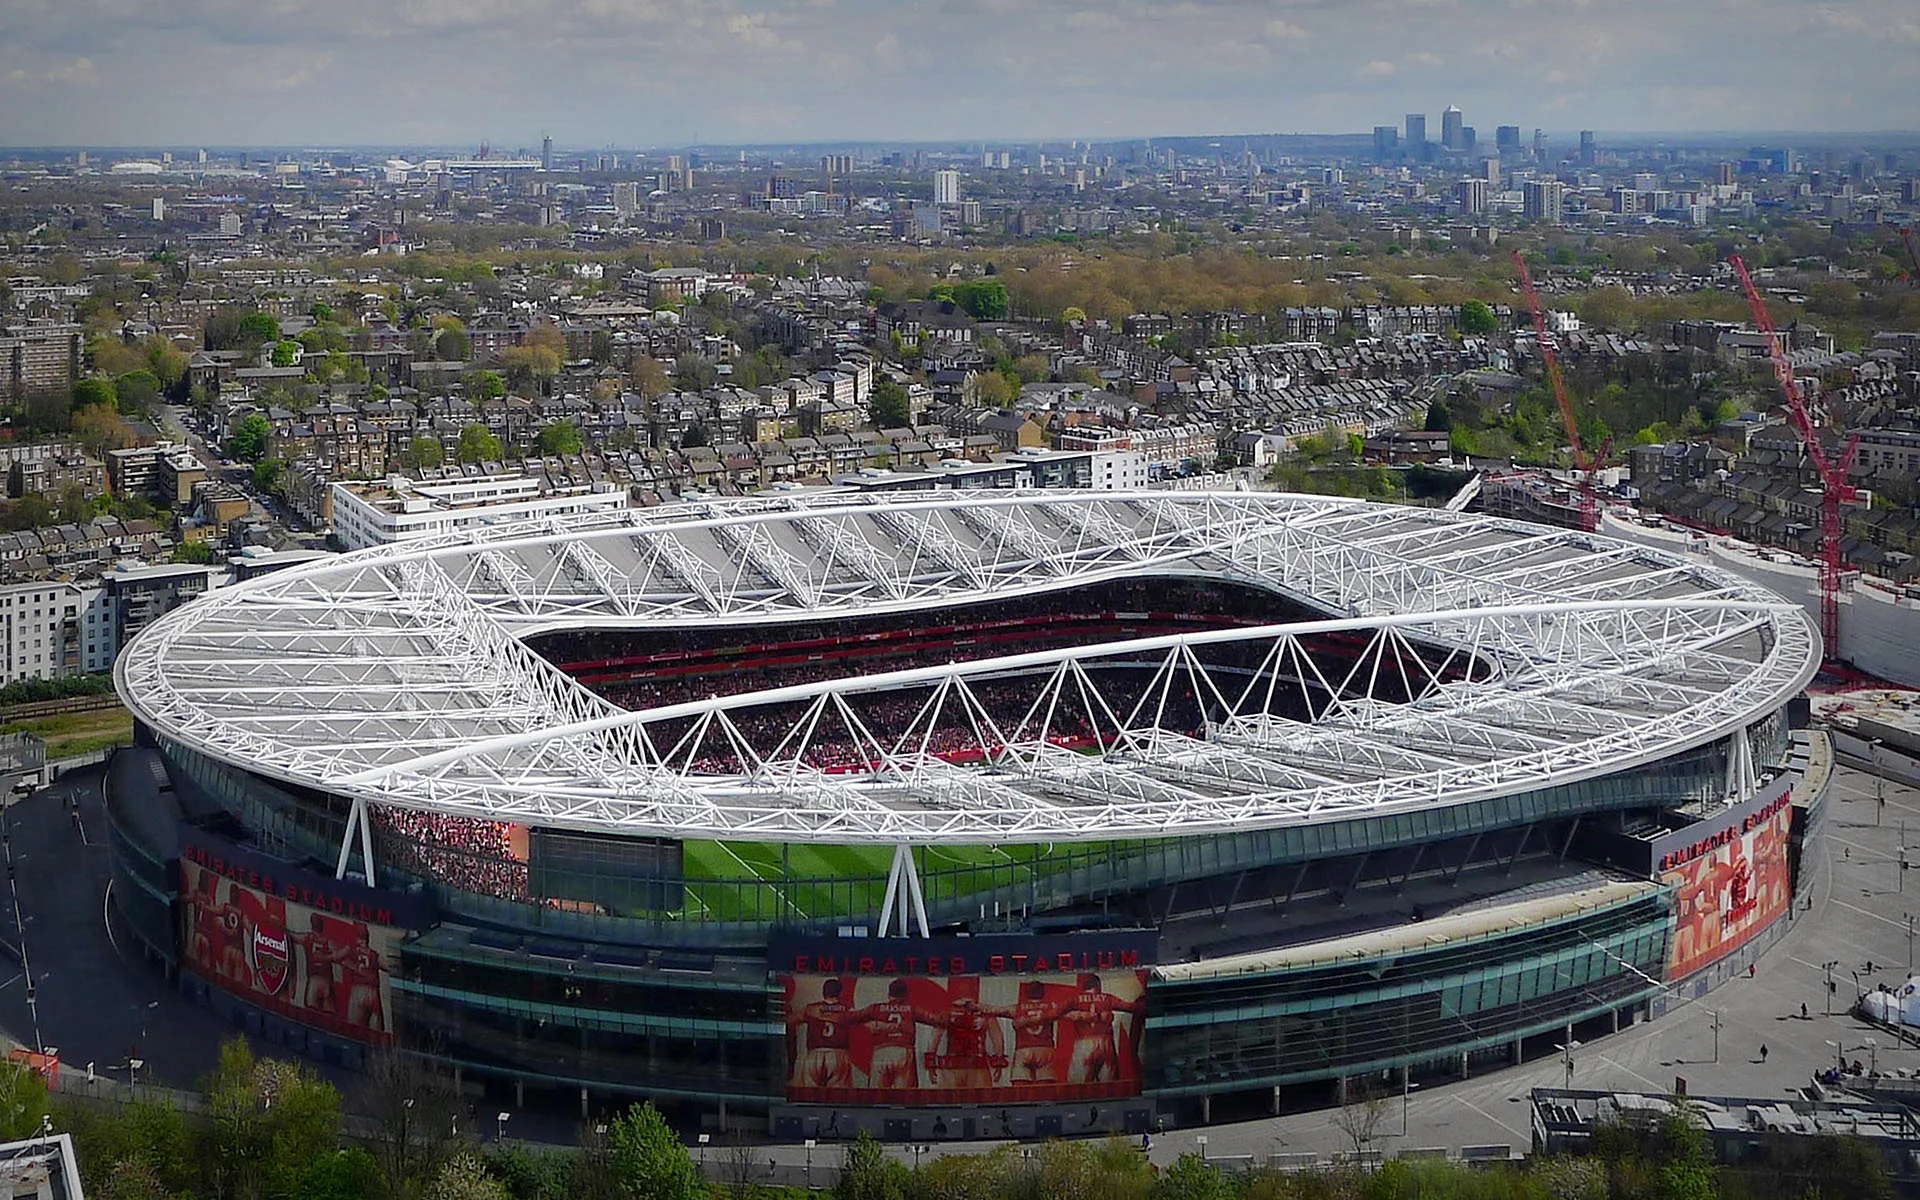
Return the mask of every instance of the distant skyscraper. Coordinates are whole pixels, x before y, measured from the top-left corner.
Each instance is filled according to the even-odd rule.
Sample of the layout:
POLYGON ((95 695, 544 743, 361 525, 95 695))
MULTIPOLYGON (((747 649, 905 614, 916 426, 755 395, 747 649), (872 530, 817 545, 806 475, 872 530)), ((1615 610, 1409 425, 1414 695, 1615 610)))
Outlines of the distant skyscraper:
POLYGON ((1581 130, 1579 136, 1579 162, 1584 166, 1591 166, 1597 163, 1597 149, 1594 132, 1590 130, 1581 130))
POLYGON ((1562 222, 1564 198, 1564 185, 1558 180, 1527 181, 1523 190, 1523 213, 1525 217, 1556 225, 1562 222))
POLYGON ((1501 160, 1496 157, 1489 157, 1483 160, 1483 165, 1486 180, 1491 188, 1498 189, 1501 181, 1501 160))
POLYGON ((551 136, 543 136, 541 160, 542 170, 551 172, 553 161, 553 145, 551 136))
POLYGON ((1737 170, 1736 164, 1729 162, 1719 163, 1716 170, 1716 183, 1720 186, 1727 187, 1734 186, 1737 170))
POLYGON ((1460 181, 1456 188, 1456 198, 1464 215, 1475 216, 1483 214, 1487 211, 1489 200, 1490 186, 1485 179, 1469 178, 1460 181))
POLYGON ((1394 126, 1376 125, 1373 130, 1373 142, 1375 157, 1378 161, 1388 161, 1397 156, 1399 136, 1398 131, 1394 126))
POLYGON ((1521 152, 1521 134, 1520 127, 1511 125, 1502 125, 1497 127, 1496 134, 1496 148, 1501 154, 1521 152))
POLYGON ((1442 113, 1442 143, 1445 148, 1451 150, 1465 149, 1463 137, 1464 121, 1463 111, 1456 106, 1448 106, 1442 113))
POLYGON ((960 182, 959 171, 952 169, 944 169, 934 172, 934 203, 942 205, 957 205, 960 201, 960 182))
POLYGON ((613 205, 617 216, 623 219, 630 219, 637 213, 639 201, 638 184, 634 182, 615 182, 612 191, 613 205))
POLYGON ((1424 113, 1408 113, 1405 118, 1405 138, 1411 155, 1417 159, 1424 157, 1424 149, 1427 140, 1426 131, 1426 118, 1424 113))
POLYGON ((1475 127, 1463 125, 1458 136, 1458 144, 1454 149, 1471 153, 1477 147, 1477 131, 1475 127))

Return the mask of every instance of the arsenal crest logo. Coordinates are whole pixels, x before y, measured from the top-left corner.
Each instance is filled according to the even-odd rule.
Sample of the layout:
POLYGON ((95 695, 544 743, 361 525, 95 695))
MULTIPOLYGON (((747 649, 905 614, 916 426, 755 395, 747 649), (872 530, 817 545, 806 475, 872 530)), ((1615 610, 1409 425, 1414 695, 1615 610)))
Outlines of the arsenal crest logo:
POLYGON ((284 930, 271 932, 263 927, 255 927, 249 947, 249 956, 258 989, 269 995, 277 995, 287 983, 291 964, 288 938, 284 930))

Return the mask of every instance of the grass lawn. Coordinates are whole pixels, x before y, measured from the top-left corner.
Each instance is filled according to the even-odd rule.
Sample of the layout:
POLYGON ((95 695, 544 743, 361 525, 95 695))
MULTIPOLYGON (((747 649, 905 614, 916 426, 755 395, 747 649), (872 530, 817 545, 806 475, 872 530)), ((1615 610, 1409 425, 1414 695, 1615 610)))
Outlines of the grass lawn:
MULTIPOLYGON (((689 918, 760 921, 871 913, 881 905, 893 851, 889 846, 689 841, 683 847, 689 918)), ((1030 879, 1051 848, 1045 845, 926 847, 919 852, 922 877, 929 902, 1030 879), (942 874, 978 867, 978 874, 942 874)))
POLYGON ((46 756, 49 761, 88 754, 109 747, 132 744, 133 736, 133 717, 123 706, 76 713, 66 713, 38 719, 11 723, 0 728, 0 733, 30 733, 46 741, 46 756))

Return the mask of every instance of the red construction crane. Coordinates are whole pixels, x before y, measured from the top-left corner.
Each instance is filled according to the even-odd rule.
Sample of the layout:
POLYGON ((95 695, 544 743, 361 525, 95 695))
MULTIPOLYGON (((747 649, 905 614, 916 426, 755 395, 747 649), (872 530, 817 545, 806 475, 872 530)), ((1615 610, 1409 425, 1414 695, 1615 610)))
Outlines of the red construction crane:
POLYGON ((1791 419, 1822 482, 1821 575, 1821 630, 1828 659, 1839 658, 1839 598, 1843 563, 1840 506, 1857 498, 1847 472, 1857 454, 1859 435, 1848 440, 1837 458, 1828 457, 1788 361, 1783 338, 1777 333, 1743 258, 1735 254, 1729 261, 1739 277, 1757 326, 1766 338, 1770 360, 1789 405, 1791 419))
POLYGON ((1912 266, 1912 272, 1908 278, 1912 282, 1920 286, 1920 241, 1916 241, 1916 236, 1912 227, 1902 227, 1899 232, 1912 266))
POLYGON ((1562 374, 1535 287, 1520 251, 1515 250, 1512 255, 1532 317, 1538 343, 1545 362, 1546 371, 1570 441, 1580 485, 1579 497, 1581 529, 1590 532, 1598 528, 1599 507, 1594 488, 1594 474, 1601 457, 1589 456, 1583 445, 1576 417, 1566 393, 1562 374))

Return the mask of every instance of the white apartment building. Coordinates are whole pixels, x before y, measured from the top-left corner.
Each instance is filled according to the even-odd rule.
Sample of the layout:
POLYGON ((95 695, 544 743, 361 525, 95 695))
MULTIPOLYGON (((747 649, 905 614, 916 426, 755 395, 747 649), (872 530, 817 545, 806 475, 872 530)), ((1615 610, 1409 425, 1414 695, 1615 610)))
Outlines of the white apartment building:
POLYGON ((442 481, 418 481, 395 475, 382 484, 337 482, 332 485, 333 536, 348 550, 517 522, 609 512, 628 508, 628 494, 615 484, 603 484, 546 491, 538 480, 518 473, 442 481))
POLYGON ((0 685, 28 679, 52 679, 103 671, 111 668, 115 652, 114 626, 105 589, 97 581, 85 583, 63 582, 25 582, 0 586, 0 685))

